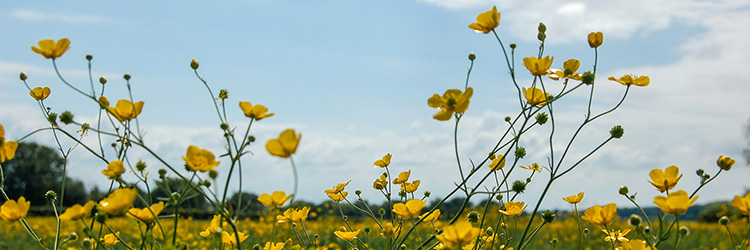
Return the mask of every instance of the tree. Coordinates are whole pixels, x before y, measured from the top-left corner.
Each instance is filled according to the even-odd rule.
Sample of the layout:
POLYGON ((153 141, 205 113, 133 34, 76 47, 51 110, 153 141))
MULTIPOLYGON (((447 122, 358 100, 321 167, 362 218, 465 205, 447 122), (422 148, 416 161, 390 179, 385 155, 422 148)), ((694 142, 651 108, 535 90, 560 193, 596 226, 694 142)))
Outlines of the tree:
POLYGON ((191 188, 180 178, 172 178, 168 177, 163 180, 165 181, 157 180, 156 183, 157 187, 152 189, 151 198, 151 203, 162 201, 166 203, 169 199, 172 193, 178 193, 185 198, 180 204, 180 208, 204 210, 207 208, 207 203, 205 198, 198 192, 191 188))

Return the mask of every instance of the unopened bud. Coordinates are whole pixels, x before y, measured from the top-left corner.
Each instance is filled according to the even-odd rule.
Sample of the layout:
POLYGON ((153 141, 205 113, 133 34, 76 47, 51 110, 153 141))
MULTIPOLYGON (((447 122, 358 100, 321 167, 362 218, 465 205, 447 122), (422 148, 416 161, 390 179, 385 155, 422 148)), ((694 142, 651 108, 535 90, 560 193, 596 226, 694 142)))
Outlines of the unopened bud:
POLYGON ((517 193, 521 193, 524 192, 527 184, 528 183, 518 180, 514 182, 512 186, 512 190, 517 193))
POLYGON ((479 213, 476 211, 472 211, 474 210, 470 211, 469 210, 467 217, 468 222, 474 223, 479 221, 479 213))
POLYGON ((725 226, 730 222, 729 218, 726 216, 722 216, 718 221, 719 224, 725 226))
POLYGON ((617 139, 621 138, 624 133, 624 130, 619 124, 611 129, 610 133, 613 138, 617 138, 617 139))
POLYGON ((197 70, 199 67, 199 61, 198 63, 197 59, 192 59, 191 63, 190 64, 191 68, 195 70, 197 70))
POLYGON ((89 61, 93 59, 93 55, 92 54, 88 54, 84 57, 87 58, 85 59, 89 61))
POLYGON ((19 78, 20 76, 20 80, 24 81, 27 80, 27 76, 25 72, 21 72, 19 78))
POLYGON ((683 236, 686 236, 690 234, 690 232, 689 228, 685 226, 681 226, 679 229, 679 234, 683 236))
POLYGON ((126 80, 130 80, 131 79, 131 75, 126 73, 127 74, 124 74, 123 78, 126 80))
POLYGON ((429 198, 431 194, 431 192, 429 191, 425 191, 424 193, 424 197, 429 198))
POLYGON ((358 190, 355 190, 355 195, 359 196, 360 194, 361 196, 362 191, 360 189, 356 189, 358 190))
POLYGON ((595 79, 595 75, 592 72, 588 71, 584 73, 583 73, 581 79, 584 84, 588 84, 589 85, 593 84, 595 79))
POLYGON ((545 113, 541 113, 536 116, 536 120, 539 125, 541 125, 545 124, 548 120, 548 115, 545 113))
POLYGON ((555 213, 551 212, 550 210, 546 210, 542 215, 544 222, 549 223, 553 222, 556 216, 555 213))
POLYGON ((145 170, 147 166, 146 163, 141 160, 139 160, 136 164, 136 169, 141 172, 145 170))
POLYGON ((627 195, 629 192, 628 187, 626 186, 621 186, 619 189, 619 194, 623 195, 627 195))
POLYGON ((217 178, 218 174, 218 171, 217 171, 213 169, 209 171, 209 176, 212 180, 213 179, 217 178))
POLYGON ((102 75, 99 79, 99 81, 101 84, 105 84, 107 83, 107 79, 103 76, 102 75))
POLYGON ((518 46, 514 43, 512 43, 509 45, 511 49, 514 49, 518 46))
POLYGON ((521 147, 518 147, 515 152, 515 154, 516 158, 520 159, 524 157, 526 155, 526 151, 525 148, 521 147))
POLYGON ((64 111, 60 116, 60 121, 67 125, 73 122, 73 114, 69 111, 64 111))
POLYGON ((698 169, 697 171, 696 169, 696 174, 700 177, 702 177, 705 173, 706 172, 702 169, 698 169))
POLYGON ((55 191, 50 190, 45 193, 45 197, 49 202, 53 202, 57 199, 57 195, 55 191))
POLYGON ((538 26, 538 30, 541 34, 542 33, 546 32, 546 25, 544 25, 541 21, 538 26))
POLYGON ((640 225, 641 221, 641 217, 635 214, 632 214, 629 219, 629 224, 636 227, 640 225))
POLYGON ((644 234, 650 234, 651 232, 651 228, 649 226, 645 226, 643 229, 644 234))
POLYGON ((476 56, 477 55, 473 52, 471 52, 468 57, 468 59, 472 61, 475 60, 476 56))

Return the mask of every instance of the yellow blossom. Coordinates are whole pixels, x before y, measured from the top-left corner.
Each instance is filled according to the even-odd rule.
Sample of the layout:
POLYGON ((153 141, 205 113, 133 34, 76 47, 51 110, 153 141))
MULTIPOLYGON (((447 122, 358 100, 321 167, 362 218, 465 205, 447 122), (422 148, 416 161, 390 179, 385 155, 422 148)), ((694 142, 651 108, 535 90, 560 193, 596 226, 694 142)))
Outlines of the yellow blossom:
MULTIPOLYGON (((128 100, 122 99, 116 103, 115 107, 107 107, 108 112, 120 121, 129 121, 136 118, 141 112, 144 104, 143 100, 138 102, 134 103, 128 100)), ((101 104, 101 97, 100 102, 101 104)))
POLYGON ((473 226, 470 222, 463 221, 459 221, 454 224, 444 227, 442 233, 436 236, 444 245, 446 248, 451 249, 463 246, 470 243, 474 242, 479 235, 480 229, 473 226))
POLYGON ((420 212, 425 207, 425 202, 421 200, 417 199, 413 199, 403 203, 397 203, 393 205, 393 210, 391 210, 402 218, 411 218, 419 216, 420 212))
POLYGON ((584 212, 584 215, 581 216, 581 219, 585 220, 593 224, 603 227, 611 222, 615 218, 617 208, 615 203, 611 203, 602 207, 598 205, 591 207, 584 212))
POLYGON ((631 240, 628 242, 623 242, 621 243, 622 247, 618 247, 617 250, 652 250, 652 249, 646 242, 642 240, 631 240))
POLYGON ((18 146, 18 143, 14 141, 5 141, 5 135, 4 128, 2 124, 0 124, 0 163, 14 158, 16 150, 18 146))
POLYGON ((23 218, 26 216, 30 206, 30 202, 26 201, 25 197, 22 196, 18 198, 18 201, 14 200, 8 200, 4 202, 0 208, 0 218, 8 222, 14 222, 23 218))
POLYGON ((237 239, 237 237, 239 237, 239 241, 240 243, 247 239, 248 237, 249 236, 241 232, 237 232, 236 235, 233 233, 231 234, 226 231, 222 231, 221 236, 222 234, 222 243, 226 245, 232 246, 236 246, 238 244, 237 239))
POLYGON ((434 119, 442 121, 446 121, 450 119, 454 112, 457 114, 462 114, 469 108, 470 99, 473 94, 473 89, 469 86, 464 94, 461 90, 455 89, 450 89, 445 92, 442 97, 435 93, 431 98, 428 99, 428 105, 431 107, 440 109, 440 111, 433 116, 434 119))
POLYGON ((672 165, 674 166, 667 167, 664 171, 660 169, 654 169, 650 171, 649 175, 651 178, 650 183, 654 186, 661 192, 665 192, 665 191, 673 189, 682 176, 679 172, 679 167, 672 165))
POLYGON ((602 44, 603 40, 603 33, 601 32, 592 32, 588 34, 588 42, 590 47, 592 48, 596 48, 598 47, 602 44))
POLYGON ((612 81, 615 81, 627 86, 633 85, 640 86, 648 86, 650 82, 650 78, 647 76, 625 75, 618 79, 613 76, 609 77, 608 79, 612 81))
POLYGON ((186 164, 188 168, 193 171, 197 171, 206 172, 211 170, 217 167, 221 163, 215 160, 215 156, 211 151, 197 147, 197 146, 192 145, 187 148, 186 156, 182 157, 186 164))
POLYGON ((373 188, 376 190, 380 190, 386 187, 388 183, 386 178, 387 178, 386 174, 384 172, 379 178, 375 180, 373 184, 373 188))
POLYGON ((608 231, 604 229, 601 230, 608 236, 605 237, 605 241, 612 241, 627 242, 630 240, 624 237, 626 235, 632 230, 628 229, 627 229, 623 231, 617 230, 608 231))
POLYGON ((43 87, 45 88, 39 87, 35 87, 30 93, 31 97, 38 101, 44 100, 50 95, 51 91, 49 87, 43 87))
POLYGON ((332 200, 336 202, 340 202, 344 200, 347 197, 348 193, 349 192, 342 191, 343 192, 335 193, 327 193, 327 196, 332 200))
POLYGON ((114 245, 119 242, 118 238, 120 234, 119 230, 118 232, 114 233, 115 234, 111 233, 107 234, 102 238, 100 238, 100 242, 101 240, 106 246, 110 246, 114 245))
POLYGON ((100 104, 100 108, 103 109, 107 109, 109 107, 110 103, 106 97, 104 96, 100 96, 98 99, 98 103, 100 104))
POLYGON ((288 129, 283 131, 277 139, 272 139, 267 142, 266 147, 267 151, 272 155, 284 158, 288 158, 295 153, 301 138, 301 134, 297 134, 293 129, 288 129))
POLYGON ((49 39, 42 40, 38 42, 38 48, 34 46, 31 47, 32 51, 33 51, 43 56, 48 59, 54 59, 59 57, 68 50, 70 42, 69 38, 63 38, 56 41, 49 39))
POLYGON ((58 217, 62 220, 77 220, 84 217, 89 215, 95 204, 95 202, 93 201, 88 201, 82 206, 78 204, 76 204, 66 209, 64 213, 58 217))
POLYGON ((658 196, 654 199, 653 203, 657 205, 663 212, 670 214, 681 214, 685 213, 690 206, 697 200, 698 196, 690 198, 686 191, 682 190, 679 190, 675 192, 669 193, 667 197, 662 196, 658 196))
POLYGON ((418 188, 421 182, 420 180, 415 180, 411 183, 405 182, 401 184, 401 188, 400 189, 401 191, 405 191, 407 193, 411 193, 415 192, 418 188))
POLYGON ((375 161, 373 166, 376 167, 382 167, 380 168, 388 167, 391 161, 392 155, 389 153, 388 153, 379 160, 377 160, 375 161))
POLYGON ((742 213, 746 214, 750 214, 750 192, 749 192, 743 197, 739 196, 735 196, 731 204, 731 205, 737 209, 742 213))
POLYGON ((538 164, 536 163, 531 164, 533 165, 525 166, 519 165, 520 168, 533 171, 542 172, 542 170, 538 164))
POLYGON ((346 241, 350 241, 356 238, 357 238, 357 236, 361 230, 359 229, 355 231, 335 231, 334 234, 339 238, 346 241))
POLYGON ((493 9, 482 13, 478 15, 476 19, 478 21, 475 23, 471 23, 468 27, 472 29, 478 33, 488 33, 493 30, 498 26, 501 15, 497 10, 496 6, 493 6, 493 9))
POLYGON ((582 199, 584 195, 584 192, 581 192, 576 195, 574 195, 567 197, 562 198, 562 199, 571 204, 575 204, 579 203, 582 199))
POLYGON ((438 209, 436 209, 431 213, 428 212, 424 214, 419 216, 419 218, 426 222, 431 222, 436 221, 441 214, 441 211, 438 209))
POLYGON ((381 235, 382 235, 387 238, 391 238, 398 237, 399 234, 400 236, 401 228, 401 224, 397 224, 396 228, 395 229, 393 224, 389 222, 383 224, 383 228, 381 230, 381 235))
POLYGON ((529 104, 535 107, 541 107, 547 104, 548 100, 552 100, 552 96, 544 92, 540 89, 533 87, 526 89, 524 86, 523 91, 524 95, 526 99, 529 104))
POLYGON ((304 207, 300 209, 291 208, 287 209, 282 215, 277 215, 277 222, 280 223, 284 223, 288 221, 297 222, 301 222, 306 220, 308 216, 309 210, 310 212, 310 207, 304 207))
POLYGON ((554 57, 547 56, 543 58, 531 57, 527 57, 523 59, 523 63, 525 67, 529 70, 531 74, 535 76, 539 76, 546 75, 554 59, 554 57))
POLYGON ((410 176, 410 174, 411 170, 407 171, 405 171, 400 173, 397 178, 393 180, 393 184, 400 184, 406 182, 410 176))
POLYGON ((736 161, 730 157, 726 156, 720 155, 717 161, 717 164, 721 169, 726 170, 730 170, 736 161))
POLYGON ((275 242, 267 242, 261 250, 283 250, 285 245, 285 243, 283 242, 273 243, 275 242))
POLYGON ((564 79, 571 79, 580 81, 582 78, 582 74, 577 72, 580 66, 580 62, 576 59, 570 59, 564 62, 562 70, 556 70, 558 69, 552 70, 552 69, 548 71, 548 78, 555 80, 564 79))
POLYGON ((215 233, 220 227, 221 229, 221 222, 220 224, 221 219, 221 215, 214 215, 210 223, 209 227, 199 233, 202 237, 209 237, 215 233))
POLYGON ((111 179, 115 179, 121 176, 125 171, 125 169, 122 161, 120 160, 115 160, 117 161, 112 161, 107 165, 107 169, 101 171, 104 175, 111 179))
POLYGON ((264 205, 268 207, 282 207, 286 201, 290 199, 293 195, 291 194, 287 196, 285 192, 281 191, 275 191, 270 195, 266 193, 260 195, 257 199, 260 202, 264 205))
POLYGON ((331 189, 326 189, 324 192, 328 194, 334 194, 341 193, 345 188, 351 181, 351 180, 348 181, 343 183, 339 183, 336 185, 331 189))
POLYGON ((524 209, 529 205, 525 205, 523 201, 519 202, 509 201, 504 204, 505 209, 503 210, 499 210, 499 212, 505 215, 510 216, 514 216, 522 214, 524 209))
POLYGON ((164 208, 164 202, 160 202, 150 206, 150 208, 145 208, 141 209, 133 208, 129 209, 127 216, 133 219, 139 220, 143 222, 148 223, 154 221, 155 219, 164 208))
POLYGON ((132 205, 135 200, 138 191, 134 188, 121 188, 114 191, 105 198, 98 203, 97 207, 97 211, 101 211, 105 212, 110 215, 115 215, 120 213, 132 205))
POLYGON ((239 105, 243 112, 244 112, 245 116, 256 120, 261 120, 261 119, 270 117, 274 115, 274 113, 267 113, 268 109, 268 108, 264 106, 259 104, 255 105, 253 105, 249 102, 239 102, 239 105))
POLYGON ((503 155, 499 155, 497 156, 493 156, 494 158, 493 157, 491 164, 487 166, 494 171, 495 170, 503 169, 506 163, 506 157, 503 155))

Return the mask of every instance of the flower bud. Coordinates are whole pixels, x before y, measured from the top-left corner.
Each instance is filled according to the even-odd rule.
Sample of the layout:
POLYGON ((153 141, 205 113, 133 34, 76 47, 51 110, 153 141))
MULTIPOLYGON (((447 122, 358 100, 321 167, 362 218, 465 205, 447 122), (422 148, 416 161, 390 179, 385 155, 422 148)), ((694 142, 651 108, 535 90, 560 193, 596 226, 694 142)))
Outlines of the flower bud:
POLYGON ((199 67, 199 62, 195 58, 191 60, 190 66, 192 69, 197 70, 199 67))
POLYGON ((588 229, 587 227, 583 229, 583 234, 586 235, 590 233, 589 227, 588 229))
POLYGON ((212 169, 210 170, 209 171, 209 177, 212 179, 216 179, 218 175, 218 171, 217 171, 213 169, 212 169))
POLYGON ((97 213, 96 214, 94 218, 96 221, 102 224, 108 219, 108 214, 105 212, 101 211, 97 213))
POLYGON ((159 169, 158 171, 159 177, 160 179, 164 179, 167 172, 167 170, 162 168, 163 169, 159 169))
POLYGON ((424 197, 429 198, 431 194, 431 192, 429 191, 425 191, 424 193, 424 197))
POLYGON ((556 216, 555 213, 551 212, 550 210, 546 210, 542 215, 542 219, 547 223, 550 223, 554 221, 556 216))
POLYGON ((504 119, 505 122, 510 122, 511 121, 511 117, 510 116, 506 116, 504 119))
POLYGON ((621 138, 624 133, 624 130, 619 124, 611 129, 610 133, 613 138, 617 138, 617 139, 621 138))
POLYGON ((93 55, 92 54, 88 54, 84 57, 87 58, 85 59, 89 61, 93 59, 93 55))
POLYGON ((19 78, 20 76, 20 80, 24 81, 27 80, 27 76, 25 72, 21 72, 19 78))
POLYGON ((57 117, 57 113, 49 113, 48 120, 50 123, 55 124, 56 124, 57 117))
POLYGON ((468 57, 468 59, 472 61, 475 60, 476 56, 477 55, 473 52, 471 52, 468 57))
POLYGON ((635 214, 632 214, 629 218, 629 220, 628 221, 631 226, 636 226, 637 228, 640 224, 642 220, 641 217, 635 214))
POLYGON ((103 76, 100 76, 99 80, 100 84, 105 84, 107 83, 107 79, 103 76))
POLYGON ((545 33, 546 31, 546 25, 544 25, 541 21, 538 26, 538 31, 541 33, 545 33))
POLYGON ((363 229, 364 233, 369 233, 371 231, 370 227, 366 227, 363 229))
POLYGON ((629 192, 628 187, 626 186, 621 186, 619 189, 619 194, 623 195, 627 195, 629 192))
POLYGON ((136 164, 136 169, 141 172, 143 172, 147 166, 146 163, 141 160, 139 160, 136 164))
POLYGON ((77 233, 75 232, 71 232, 68 236, 68 240, 70 241, 74 241, 78 240, 79 237, 77 233))
POLYGON ((255 244, 252 248, 254 250, 259 250, 263 248, 259 245, 259 244, 255 244))
POLYGON ((402 244, 399 249, 402 250, 406 250, 407 248, 408 247, 404 244, 402 244))
POLYGON ((717 165, 723 170, 730 170, 735 162, 735 160, 729 157, 721 155, 718 159, 717 161, 717 165))
POLYGON ((552 238, 550 241, 550 244, 555 245, 557 244, 559 240, 557 239, 559 238, 554 237, 556 238, 552 238))
POLYGON ((548 115, 545 113, 541 113, 536 116, 536 120, 539 125, 541 125, 545 124, 548 120, 548 115))
POLYGON ((403 197, 405 198, 407 194, 405 191, 401 191, 398 193, 399 197, 403 197))
POLYGON ((486 235, 491 237, 492 236, 494 235, 494 229, 491 227, 487 227, 487 229, 485 231, 486 235))
POLYGON ((223 100, 228 99, 228 90, 225 89, 221 89, 219 92, 219 98, 223 100))
POLYGON ((50 202, 52 202, 56 201, 57 197, 57 196, 56 192, 50 190, 45 193, 45 199, 50 202))
POLYGON ((90 238, 84 238, 82 242, 82 246, 86 249, 93 249, 94 244, 92 239, 90 238))
POLYGON ((356 189, 358 190, 355 190, 355 195, 359 196, 360 194, 361 196, 362 191, 360 189, 356 189))
POLYGON ((591 48, 596 48, 600 46, 602 44, 603 40, 603 33, 601 32, 591 32, 588 36, 588 43, 591 48))
POLYGON ((528 183, 518 180, 514 182, 512 186, 512 190, 517 193, 521 193, 524 192, 527 184, 528 183))
POLYGON ((537 34, 539 35, 537 36, 538 40, 543 42, 546 38, 546 34, 541 32, 537 34))
POLYGON ((705 173, 706 172, 702 169, 698 169, 697 171, 696 169, 696 174, 700 177, 702 177, 705 173))
POLYGON ((181 194, 177 192, 172 192, 170 196, 173 201, 177 201, 181 198, 181 194))
POLYGON ((723 226, 726 226, 729 222, 730 221, 728 217, 726 216, 722 216, 718 221, 719 224, 723 226))
POLYGON ((679 229, 679 234, 683 236, 686 236, 690 234, 690 232, 689 228, 685 226, 681 226, 679 229))
POLYGON ((378 210, 378 214, 382 216, 386 214, 386 212, 384 208, 381 208, 378 210))
POLYGON ((468 222, 474 223, 479 221, 479 213, 477 211, 471 210, 473 211, 469 211, 467 217, 468 222))
POLYGON ((209 180, 205 180, 204 179, 203 184, 205 187, 210 187, 211 185, 211 181, 209 180))
POLYGON ((223 130, 227 130, 229 127, 229 125, 225 123, 222 123, 220 126, 221 129, 223 130))
POLYGON ((252 143, 250 142, 255 142, 256 138, 254 136, 250 135, 249 137, 248 135, 248 142, 252 143))
POLYGON ((127 74, 124 74, 123 78, 126 80, 130 80, 131 76, 132 75, 125 73, 127 74))
POLYGON ((60 121, 67 125, 73 122, 73 114, 69 111, 64 111, 60 116, 60 121))
POLYGON ((583 83, 586 84, 590 85, 594 83, 595 77, 595 76, 592 72, 588 71, 582 74, 582 78, 581 78, 583 83))
POLYGON ((643 229, 644 234, 650 234, 651 232, 651 228, 649 226, 645 226, 643 229))
POLYGON ((511 49, 514 49, 518 46, 514 43, 511 43, 510 46, 511 49))
POLYGON ((516 158, 520 159, 524 157, 526 155, 526 151, 525 148, 521 147, 518 147, 515 152, 515 154, 516 158))
POLYGON ((501 202, 503 201, 501 200, 505 197, 501 194, 498 194, 496 197, 496 199, 501 202))

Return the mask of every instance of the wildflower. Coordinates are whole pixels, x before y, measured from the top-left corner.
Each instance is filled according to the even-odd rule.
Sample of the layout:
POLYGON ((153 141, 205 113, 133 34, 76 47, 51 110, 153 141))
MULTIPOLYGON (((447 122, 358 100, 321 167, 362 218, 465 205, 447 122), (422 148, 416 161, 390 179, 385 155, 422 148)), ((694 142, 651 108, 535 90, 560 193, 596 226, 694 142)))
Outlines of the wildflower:
POLYGON ((666 191, 674 188, 682 176, 682 174, 679 174, 679 167, 672 165, 674 166, 667 167, 664 171, 660 169, 654 169, 650 171, 649 175, 651 178, 650 183, 658 189, 662 193, 666 191))
POLYGON ((735 196, 731 204, 731 205, 737 209, 742 213, 746 214, 750 214, 750 192, 749 192, 744 196, 746 197, 735 196))
POLYGON ((419 180, 415 180, 411 183, 405 182, 401 184, 401 186, 400 190, 404 191, 407 193, 411 193, 415 192, 418 188, 420 184, 421 181, 419 180))
POLYGON ((525 205, 523 201, 519 202, 509 201, 504 204, 505 210, 499 210, 499 212, 505 215, 510 216, 514 216, 522 214, 524 209, 529 205, 525 205))
POLYGON ((8 222, 12 223, 25 217, 26 216, 30 206, 30 202, 26 201, 25 197, 22 196, 18 198, 18 201, 10 199, 5 202, 0 208, 0 218, 8 222))
POLYGON ((652 249, 645 241, 641 240, 632 240, 628 242, 621 242, 622 248, 616 248, 619 250, 652 250, 652 249))
POLYGON ((380 190, 386 187, 388 183, 386 177, 387 177, 385 173, 375 180, 373 184, 373 188, 377 190, 380 190))
POLYGON ((209 237, 215 233, 221 227, 220 223, 221 219, 221 215, 214 215, 210 223, 209 227, 199 233, 202 237, 209 237))
POLYGON ((392 155, 389 153, 387 153, 382 159, 374 161, 374 167, 382 167, 380 168, 388 167, 391 161, 392 155))
POLYGON ((721 169, 729 171, 733 165, 736 161, 735 160, 731 158, 726 156, 720 155, 720 156, 717 161, 717 164, 721 169))
POLYGON ((327 193, 327 196, 332 200, 336 202, 340 202, 344 200, 347 197, 348 193, 343 191, 342 192, 336 193, 327 193))
POLYGON ((97 206, 97 210, 105 212, 110 215, 115 215, 121 213, 125 209, 131 206, 135 199, 138 191, 134 188, 121 188, 114 191, 105 198, 99 202, 97 206))
POLYGON ((222 235, 221 239, 223 244, 231 246, 235 246, 238 244, 237 237, 239 237, 239 243, 240 243, 247 239, 248 237, 249 236, 241 232, 233 233, 231 234, 226 231, 222 231, 222 235))
POLYGON ((524 95, 529 105, 531 105, 535 107, 541 107, 547 104, 550 99, 551 101, 551 96, 540 89, 533 87, 526 89, 524 86, 523 91, 524 95))
POLYGON ((424 214, 419 216, 419 218, 426 222, 432 222, 436 221, 441 214, 441 211, 438 209, 436 209, 430 213, 428 212, 424 214))
POLYGON ((464 221, 459 221, 452 225, 447 226, 443 228, 443 232, 435 237, 440 240, 447 249, 451 249, 463 246, 473 242, 479 236, 480 230, 479 228, 473 227, 471 223, 464 221))
POLYGON ((90 214, 96 202, 92 201, 88 201, 82 206, 78 204, 76 204, 66 209, 64 213, 58 217, 62 220, 77 220, 86 216, 90 214))
POLYGON ((341 193, 345 188, 351 181, 351 180, 348 181, 343 183, 339 183, 336 185, 331 189, 326 189, 324 192, 328 194, 332 194, 341 193))
POLYGON ((186 164, 188 168, 192 171, 197 171, 206 172, 211 170, 217 167, 220 163, 220 161, 216 161, 214 155, 211 151, 197 147, 197 146, 192 145, 187 148, 186 156, 182 157, 186 164))
POLYGON ((477 16, 477 23, 471 23, 468 27, 472 29, 478 33, 488 33, 493 30, 498 26, 501 15, 497 10, 496 6, 493 6, 493 9, 482 13, 477 16))
POLYGON ((581 219, 585 220, 593 224, 600 225, 598 226, 603 227, 611 222, 614 218, 616 214, 616 208, 617 210, 616 204, 610 203, 602 207, 598 205, 588 208, 581 217, 581 219))
POLYGON ((339 238, 346 241, 350 241, 356 238, 357 238, 357 236, 361 230, 359 229, 355 231, 335 231, 334 234, 339 238))
POLYGON ((603 40, 603 33, 601 32, 592 32, 588 34, 588 42, 590 47, 592 48, 596 48, 598 47, 602 44, 603 40))
POLYGON ((136 219, 141 221, 147 223, 154 221, 156 216, 163 210, 164 206, 164 202, 160 202, 150 206, 150 208, 136 209, 138 208, 132 208, 128 210, 127 216, 133 219, 136 219))
POLYGON ((582 80, 582 74, 577 72, 577 71, 580 66, 580 61, 576 59, 570 59, 564 62, 562 70, 548 70, 548 78, 555 80, 564 79, 582 80))
POLYGON ((494 171, 497 170, 504 168, 504 167, 506 163, 506 157, 503 155, 497 155, 499 156, 495 156, 490 165, 487 166, 494 171))
POLYGON ((421 200, 417 199, 413 199, 403 203, 397 203, 393 205, 393 210, 391 210, 402 218, 411 218, 419 216, 419 214, 424 207, 425 206, 425 202, 421 200))
POLYGON ((267 242, 261 250, 283 250, 284 248, 285 243, 283 242, 273 243, 275 242, 267 242))
POLYGON ((470 99, 473 94, 473 89, 470 87, 465 90, 465 93, 460 90, 456 89, 450 89, 445 92, 442 97, 435 93, 431 98, 428 99, 428 105, 431 107, 440 109, 440 111, 433 116, 434 119, 442 121, 446 121, 450 119, 453 113, 459 114, 463 114, 469 107, 470 99))
POLYGON ((392 238, 396 237, 400 234, 401 230, 401 225, 399 224, 397 225, 395 229, 394 230, 394 226, 392 223, 388 222, 389 223, 384 223, 380 234, 387 238, 392 238))
POLYGON ((297 134, 293 129, 288 129, 283 131, 280 135, 278 139, 272 139, 267 142, 266 147, 267 151, 272 155, 284 158, 288 158, 295 153, 301 138, 301 134, 297 134))
POLYGON ((526 166, 519 165, 520 168, 528 170, 540 172, 541 173, 542 171, 540 167, 537 163, 533 163, 532 165, 526 166))
POLYGON ((547 56, 543 58, 531 57, 527 57, 523 59, 523 63, 525 67, 529 70, 531 74, 535 76, 539 76, 546 75, 554 59, 554 57, 547 56))
POLYGON ((44 100, 50 95, 51 91, 49 87, 43 87, 45 88, 39 87, 35 87, 31 92, 30 90, 30 94, 35 100, 40 101, 44 100))
POLYGON ((393 184, 400 184, 406 182, 410 176, 410 172, 411 170, 407 171, 405 171, 400 173, 397 178, 393 180, 393 184))
POLYGON ((274 115, 274 113, 267 113, 268 109, 268 108, 264 106, 259 104, 255 105, 253 105, 249 102, 239 102, 239 105, 243 112, 244 112, 245 116, 259 121, 261 119, 270 117, 274 115))
POLYGON ((110 246, 114 245, 119 242, 118 238, 119 238, 120 233, 119 231, 113 234, 113 233, 106 234, 103 238, 100 238, 100 241, 104 241, 103 242, 106 246, 110 246))
POLYGON ((675 192, 669 193, 667 197, 659 196, 655 197, 654 202, 663 212, 671 214, 681 214, 685 213, 690 206, 695 202, 698 197, 699 196, 695 196, 691 198, 688 195, 684 190, 679 190, 675 192))
POLYGON ((270 195, 266 193, 260 195, 257 199, 260 202, 264 205, 268 207, 282 207, 286 201, 290 199, 293 195, 291 194, 287 196, 285 192, 281 191, 275 191, 270 195))
POLYGON ((609 77, 608 79, 612 81, 615 81, 627 86, 633 85, 640 86, 648 86, 650 82, 650 77, 646 76, 624 75, 618 79, 613 76, 609 77))
POLYGON ((624 237, 626 235, 630 232, 630 228, 623 231, 617 230, 608 231, 604 229, 601 230, 608 236, 605 237, 605 241, 609 242, 610 241, 614 241, 627 242, 630 240, 624 237))
MULTIPOLYGON (((125 121, 129 121, 136 118, 141 112, 144 104, 143 100, 138 102, 134 103, 128 100, 122 99, 116 103, 115 107, 106 107, 110 114, 111 114, 120 121, 124 122, 125 121)), ((101 97, 100 102, 101 104, 101 97)))
POLYGON ((277 222, 280 223, 284 223, 288 221, 297 222, 301 222, 306 220, 307 219, 310 208, 311 207, 304 207, 300 209, 289 208, 281 215, 277 215, 277 222))
POLYGON ((101 171, 102 173, 103 174, 111 179, 115 179, 121 176, 125 171, 125 169, 121 160, 118 160, 114 161, 108 162, 107 169, 101 171))
POLYGON ((576 195, 574 195, 567 197, 562 198, 562 199, 571 204, 575 204, 579 203, 582 199, 584 195, 584 192, 581 192, 576 195))
POLYGON ((56 41, 49 39, 42 40, 38 42, 38 48, 34 46, 31 47, 32 51, 33 51, 43 56, 48 59, 54 59, 59 57, 68 50, 70 42, 69 38, 63 38, 56 41))
POLYGON ((6 160, 10 160, 14 158, 16 150, 18 146, 18 143, 14 141, 5 141, 6 136, 5 138, 4 128, 2 124, 0 124, 0 162, 5 162, 6 160))
POLYGON ((98 103, 100 104, 100 108, 103 109, 107 109, 109 107, 110 103, 106 97, 104 96, 100 96, 98 99, 98 103))

